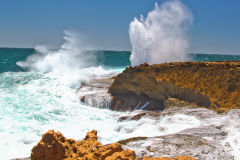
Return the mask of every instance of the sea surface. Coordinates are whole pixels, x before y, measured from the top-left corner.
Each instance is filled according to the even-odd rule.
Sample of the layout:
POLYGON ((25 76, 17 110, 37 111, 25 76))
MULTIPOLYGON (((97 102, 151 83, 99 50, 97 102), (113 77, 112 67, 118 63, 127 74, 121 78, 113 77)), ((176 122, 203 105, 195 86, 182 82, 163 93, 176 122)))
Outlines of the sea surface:
MULTIPOLYGON (((126 67, 130 65, 130 51, 87 51, 79 56, 68 51, 64 50, 43 51, 39 49, 0 48, 0 147, 0 159, 5 160, 13 158, 21 158, 30 156, 32 147, 41 139, 42 134, 51 129, 62 132, 67 138, 82 139, 85 135, 87 131, 94 129, 98 130, 98 134, 101 142, 105 144, 132 137, 142 136, 146 136, 150 137, 174 133, 201 125, 206 125, 207 123, 193 115, 181 114, 177 113, 171 116, 163 117, 157 119, 143 118, 138 121, 129 121, 119 122, 118 117, 131 113, 116 112, 106 109, 101 109, 83 104, 79 101, 79 96, 76 92, 83 82, 85 83, 94 78, 102 78, 121 73, 126 67), (88 58, 84 58, 86 54, 88 58)), ((212 61, 235 60, 240 60, 240 56, 232 55, 198 54, 188 54, 193 61, 212 61)), ((233 138, 226 139, 232 147, 234 146, 231 151, 235 156, 239 156, 239 148, 235 148, 239 145, 239 140, 234 139, 240 131, 235 128, 235 130, 228 125, 225 130, 229 130, 233 138)), ((217 120, 220 124, 225 117, 221 118, 217 117, 217 120)))
MULTIPOLYGON (((35 49, 31 48, 0 48, 0 73, 5 72, 14 72, 27 71, 22 68, 16 64, 16 63, 20 61, 24 61, 27 57, 35 53, 35 49)), ((131 52, 129 51, 111 51, 99 50, 94 52, 97 58, 97 62, 94 66, 102 66, 110 69, 113 68, 125 68, 126 66, 130 66, 130 56, 131 52)), ((194 61, 219 61, 230 60, 239 61, 240 59, 240 55, 227 55, 207 54, 194 54, 192 53, 188 56, 194 61)))

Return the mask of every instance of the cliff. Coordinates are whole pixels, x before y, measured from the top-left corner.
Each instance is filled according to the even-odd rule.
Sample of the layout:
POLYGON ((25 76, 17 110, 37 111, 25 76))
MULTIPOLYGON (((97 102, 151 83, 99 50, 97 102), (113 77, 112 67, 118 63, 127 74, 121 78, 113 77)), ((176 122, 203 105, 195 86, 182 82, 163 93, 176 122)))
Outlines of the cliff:
POLYGON ((59 132, 54 132, 53 130, 49 130, 48 132, 44 134, 39 142, 32 150, 31 156, 31 160, 142 160, 194 160, 196 159, 186 156, 181 156, 172 158, 162 157, 155 158, 149 157, 145 157, 141 158, 137 157, 134 151, 130 150, 124 150, 119 143, 115 143, 107 145, 103 145, 97 141, 97 131, 95 130, 88 132, 84 140, 80 141, 76 141, 72 139, 67 139, 59 132))
POLYGON ((152 110, 162 110, 170 104, 190 103, 194 106, 200 106, 215 110, 215 111, 222 112, 228 111, 229 109, 240 108, 240 62, 232 62, 225 61, 221 62, 182 62, 168 63, 152 65, 144 64, 134 67, 129 67, 116 77, 108 92, 113 96, 111 104, 111 109, 124 111, 127 110, 141 109, 152 110))

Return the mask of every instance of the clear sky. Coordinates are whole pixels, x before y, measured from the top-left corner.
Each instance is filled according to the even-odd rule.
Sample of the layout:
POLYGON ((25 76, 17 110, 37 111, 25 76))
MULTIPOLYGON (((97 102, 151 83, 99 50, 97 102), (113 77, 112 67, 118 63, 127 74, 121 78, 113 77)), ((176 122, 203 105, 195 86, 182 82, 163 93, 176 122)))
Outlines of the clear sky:
MULTIPOLYGON (((83 34, 91 45, 98 49, 130 50, 129 36, 128 33, 129 23, 135 18, 142 14, 146 16, 149 11, 153 9, 155 1, 160 4, 165 0, 0 0, 0 47, 33 47, 38 44, 46 44, 50 46, 59 46, 62 42, 63 31, 67 29, 74 30, 83 34)), ((240 54, 240 0, 181 0, 185 5, 189 7, 193 14, 194 20, 189 33, 191 40, 191 52, 206 53, 233 54, 240 54)))

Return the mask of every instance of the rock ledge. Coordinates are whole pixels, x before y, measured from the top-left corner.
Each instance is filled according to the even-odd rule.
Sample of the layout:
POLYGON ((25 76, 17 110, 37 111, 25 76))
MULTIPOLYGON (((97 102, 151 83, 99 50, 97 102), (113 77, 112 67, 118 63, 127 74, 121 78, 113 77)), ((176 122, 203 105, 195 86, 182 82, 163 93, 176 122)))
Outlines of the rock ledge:
POLYGON ((162 110, 167 106, 166 101, 170 98, 172 98, 189 103, 193 103, 198 106, 202 106, 220 112, 224 112, 230 109, 240 108, 240 62, 235 62, 226 61, 222 62, 182 62, 168 63, 152 65, 144 64, 134 67, 129 67, 116 77, 108 92, 113 96, 110 108, 114 110, 120 110, 122 111, 138 109, 155 110, 162 110))

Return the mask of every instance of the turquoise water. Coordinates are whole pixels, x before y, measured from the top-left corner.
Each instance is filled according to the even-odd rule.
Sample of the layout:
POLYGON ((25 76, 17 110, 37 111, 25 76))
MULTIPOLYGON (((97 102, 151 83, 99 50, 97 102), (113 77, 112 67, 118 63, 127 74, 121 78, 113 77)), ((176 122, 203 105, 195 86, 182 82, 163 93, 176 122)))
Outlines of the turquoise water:
POLYGON ((0 48, 0 73, 5 72, 10 72, 8 71, 14 72, 23 71, 23 69, 17 65, 16 66, 16 62, 23 60, 25 60, 27 57, 28 56, 34 53, 36 51, 33 49, 24 49, 6 48, 0 48))
MULTIPOLYGON (((40 139, 42 134, 51 129, 62 132, 66 137, 71 138, 80 139, 84 137, 86 132, 96 128, 99 132, 100 140, 104 143, 111 143, 126 138, 140 136, 157 136, 169 133, 174 133, 200 124, 194 117, 184 116, 179 116, 182 122, 184 117, 188 123, 180 123, 175 115, 175 121, 163 119, 161 123, 155 120, 144 118, 138 121, 134 121, 118 122, 118 117, 127 113, 116 112, 105 109, 100 109, 87 106, 79 101, 79 95, 76 94, 76 88, 83 82, 87 81, 92 78, 100 78, 111 75, 114 75, 122 71, 125 67, 130 65, 129 57, 131 52, 125 51, 92 51, 95 60, 92 66, 82 68, 77 63, 84 63, 81 57, 61 54, 64 53, 70 53, 61 50, 57 52, 47 54, 43 56, 33 54, 37 51, 33 49, 10 49, 4 48, 0 50, 0 146, 0 159, 7 160, 5 159, 28 157, 30 156, 31 149, 40 139), (159 126, 155 124, 163 125, 166 129, 165 131, 159 130, 159 126)), ((193 60, 206 61, 231 60, 240 60, 240 56, 191 54, 193 60)))
MULTIPOLYGON (((25 60, 28 56, 34 54, 36 51, 33 49, 25 49, 5 48, 0 48, 0 73, 5 72, 15 72, 24 71, 24 69, 20 67, 16 64, 16 62, 25 60)), ((130 52, 128 51, 93 51, 97 58, 97 61, 95 65, 97 66, 101 65, 107 68, 118 67, 118 68, 125 67, 130 65, 130 59, 129 61, 130 56, 130 52)), ((226 55, 206 54, 189 54, 189 55, 193 61, 212 61, 233 60, 240 60, 240 56, 238 55, 226 55)))
MULTIPOLYGON (((33 49, 24 49, 6 48, 0 48, 0 73, 5 72, 13 72, 26 71, 15 63, 17 63, 19 61, 23 61, 30 55, 34 54, 36 51, 33 49)), ((130 52, 128 51, 93 51, 96 56, 96 61, 95 66, 103 66, 109 68, 114 67, 118 68, 125 67, 130 65, 129 56, 130 58, 130 52)))
POLYGON ((240 56, 238 55, 225 55, 209 54, 190 54, 190 58, 194 61, 240 61, 240 56))

